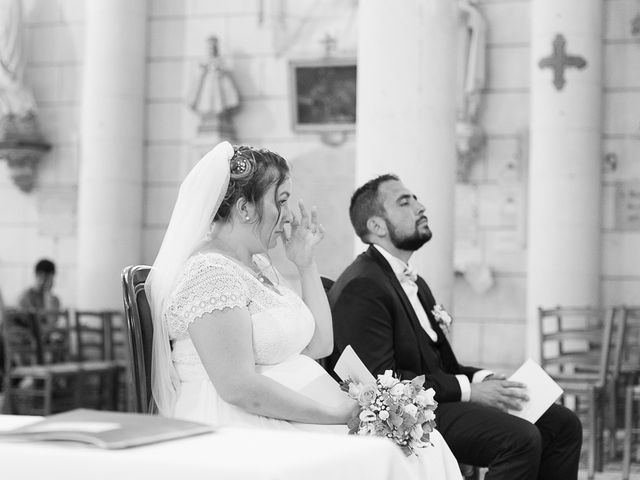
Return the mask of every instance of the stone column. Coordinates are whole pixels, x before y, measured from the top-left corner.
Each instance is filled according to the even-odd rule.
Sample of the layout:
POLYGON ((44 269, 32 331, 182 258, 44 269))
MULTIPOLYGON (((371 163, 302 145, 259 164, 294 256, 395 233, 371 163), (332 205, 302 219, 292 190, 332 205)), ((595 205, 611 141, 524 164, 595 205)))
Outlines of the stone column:
POLYGON ((601 160, 602 44, 602 0, 537 0, 531 3, 531 87, 529 183, 528 270, 527 308, 528 330, 528 354, 534 358, 539 357, 537 306, 598 306, 600 297, 601 160))
POLYGON ((124 266, 140 261, 143 192, 142 185, 144 150, 144 120, 147 1, 113 0, 93 0, 85 4, 85 23, 83 84, 81 114, 81 151, 78 201, 77 308, 120 308, 122 304, 120 274, 124 266))
MULTIPOLYGON (((382 173, 396 173, 426 207, 433 234, 433 239, 415 255, 413 261, 421 274, 429 283, 438 301, 450 308, 453 277, 454 188, 456 174, 455 125, 456 91, 455 61, 458 14, 457 3, 450 0, 404 0, 401 9, 384 0, 368 0, 359 4, 358 75, 356 177, 357 186, 382 173)), ((363 251, 362 243, 357 239, 356 251, 363 251)))

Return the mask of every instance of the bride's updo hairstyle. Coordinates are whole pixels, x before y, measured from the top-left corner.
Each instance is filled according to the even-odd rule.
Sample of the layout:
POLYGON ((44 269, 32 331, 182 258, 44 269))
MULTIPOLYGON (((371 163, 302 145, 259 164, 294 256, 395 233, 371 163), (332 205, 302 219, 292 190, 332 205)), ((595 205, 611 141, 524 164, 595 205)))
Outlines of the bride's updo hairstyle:
MULTIPOLYGON (((263 199, 268 189, 274 184, 278 187, 289 177, 289 167, 285 159, 279 155, 266 149, 257 149, 247 146, 234 146, 234 154, 230 161, 230 177, 227 191, 213 220, 226 222, 230 220, 232 209, 238 199, 243 198, 255 205, 258 217, 256 221, 258 223, 262 220, 263 208, 263 199)), ((276 205, 279 211, 281 205, 276 201, 276 205)))

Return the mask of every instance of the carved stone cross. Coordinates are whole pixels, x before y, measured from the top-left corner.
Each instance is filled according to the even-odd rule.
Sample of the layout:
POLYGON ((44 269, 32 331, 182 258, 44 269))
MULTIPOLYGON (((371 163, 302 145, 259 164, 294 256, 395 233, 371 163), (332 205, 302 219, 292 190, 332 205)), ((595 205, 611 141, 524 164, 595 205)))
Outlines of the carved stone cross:
POLYGON ((554 78, 553 83, 557 90, 561 90, 564 86, 566 82, 564 76, 565 69, 569 67, 574 67, 580 69, 584 68, 587 64, 586 60, 582 57, 578 56, 568 55, 565 50, 566 44, 566 40, 562 34, 557 34, 553 42, 553 53, 551 56, 541 59, 537 65, 541 68, 551 68, 554 72, 554 78))
POLYGON ((335 49, 336 49, 337 43, 337 42, 336 38, 327 33, 324 38, 319 42, 323 44, 324 44, 325 51, 325 55, 326 57, 330 57, 335 49))

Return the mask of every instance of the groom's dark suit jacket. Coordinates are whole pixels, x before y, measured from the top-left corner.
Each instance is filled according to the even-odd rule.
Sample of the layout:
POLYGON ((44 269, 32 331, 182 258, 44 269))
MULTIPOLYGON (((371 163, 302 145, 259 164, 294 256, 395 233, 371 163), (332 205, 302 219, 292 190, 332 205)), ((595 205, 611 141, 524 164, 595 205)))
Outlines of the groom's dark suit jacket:
POLYGON ((329 360, 330 372, 346 346, 350 344, 366 365, 376 375, 387 369, 395 370, 403 379, 409 379, 421 374, 426 374, 425 386, 434 388, 439 405, 436 412, 438 428, 458 460, 471 465, 489 466, 491 477, 497 480, 576 480, 580 455, 582 427, 576 415, 560 405, 552 405, 534 425, 517 417, 480 403, 460 401, 460 389, 456 374, 464 374, 470 379, 478 369, 460 365, 431 312, 435 302, 430 290, 424 280, 418 277, 418 295, 434 330, 438 333, 438 342, 433 342, 421 326, 409 300, 387 261, 373 246, 354 261, 336 281, 328 293, 333 317, 335 349, 329 360))
POLYGON ((438 337, 434 343, 421 326, 408 298, 390 265, 377 249, 370 245, 368 250, 358 256, 336 281, 328 293, 332 312, 335 344, 334 351, 329 359, 328 366, 332 372, 335 363, 346 346, 350 344, 371 372, 377 375, 388 369, 395 371, 402 379, 409 379, 422 374, 427 374, 425 387, 434 387, 437 401, 444 402, 459 401, 461 393, 456 374, 466 375, 470 382, 474 373, 480 369, 460 365, 455 356, 448 341, 432 315, 432 310, 436 302, 427 284, 420 276, 417 280, 418 296, 438 337))

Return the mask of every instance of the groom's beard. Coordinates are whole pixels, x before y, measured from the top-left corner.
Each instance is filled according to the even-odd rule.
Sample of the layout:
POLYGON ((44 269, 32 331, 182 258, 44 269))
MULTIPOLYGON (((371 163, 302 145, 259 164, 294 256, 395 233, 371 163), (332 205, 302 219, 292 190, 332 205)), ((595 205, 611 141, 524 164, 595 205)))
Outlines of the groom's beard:
POLYGON ((385 219, 391 243, 398 249, 411 252, 416 251, 420 248, 432 238, 432 231, 427 227, 426 231, 422 232, 418 229, 418 225, 413 233, 409 235, 403 235, 399 233, 396 228, 385 219))

